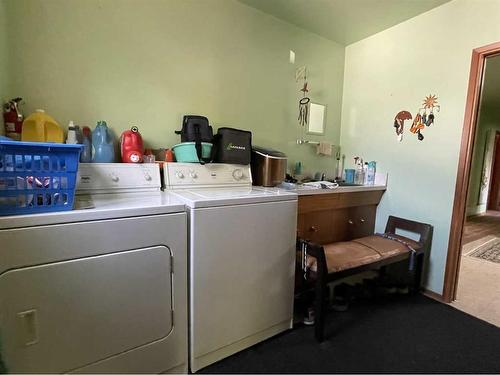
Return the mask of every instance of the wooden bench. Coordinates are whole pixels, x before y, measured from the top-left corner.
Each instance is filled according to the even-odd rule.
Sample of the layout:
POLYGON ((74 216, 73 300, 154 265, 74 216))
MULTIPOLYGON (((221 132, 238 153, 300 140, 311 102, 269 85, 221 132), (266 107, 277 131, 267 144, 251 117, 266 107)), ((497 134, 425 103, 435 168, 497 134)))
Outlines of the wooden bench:
POLYGON ((315 291, 314 303, 315 317, 315 338, 320 342, 324 340, 325 301, 326 299, 327 283, 369 270, 378 269, 387 265, 404 261, 409 261, 409 270, 412 274, 412 282, 409 286, 412 292, 418 292, 421 288, 421 281, 424 258, 431 248, 433 228, 431 225, 391 216, 388 220, 384 234, 367 236, 349 241, 320 245, 298 238, 297 243, 297 249, 300 254, 301 272, 305 273, 308 284, 312 283, 315 291), (397 229, 414 233, 419 235, 418 241, 396 234, 397 229))

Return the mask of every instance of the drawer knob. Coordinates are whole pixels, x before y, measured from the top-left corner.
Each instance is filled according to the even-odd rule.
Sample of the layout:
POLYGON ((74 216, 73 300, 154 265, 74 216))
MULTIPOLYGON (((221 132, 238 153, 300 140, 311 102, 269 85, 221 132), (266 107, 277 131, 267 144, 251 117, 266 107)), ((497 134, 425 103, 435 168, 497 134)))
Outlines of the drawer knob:
POLYGON ((309 231, 313 232, 317 232, 318 230, 318 228, 314 226, 311 226, 309 229, 309 231))
POLYGON ((365 219, 363 218, 361 218, 360 221, 361 223, 365 223, 365 219))
POLYGON ((351 219, 349 219, 348 222, 351 226, 352 225, 354 224, 354 221, 351 219))

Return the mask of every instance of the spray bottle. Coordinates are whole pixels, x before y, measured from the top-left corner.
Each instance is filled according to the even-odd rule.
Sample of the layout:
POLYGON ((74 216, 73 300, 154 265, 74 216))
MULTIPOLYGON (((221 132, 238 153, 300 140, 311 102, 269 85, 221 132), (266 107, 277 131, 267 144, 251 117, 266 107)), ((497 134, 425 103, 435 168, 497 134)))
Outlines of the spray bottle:
POLYGON ((363 162, 363 158, 355 156, 357 157, 354 157, 355 166, 356 166, 355 170, 354 183, 358 185, 362 185, 364 182, 364 172, 363 167, 364 163, 363 162))

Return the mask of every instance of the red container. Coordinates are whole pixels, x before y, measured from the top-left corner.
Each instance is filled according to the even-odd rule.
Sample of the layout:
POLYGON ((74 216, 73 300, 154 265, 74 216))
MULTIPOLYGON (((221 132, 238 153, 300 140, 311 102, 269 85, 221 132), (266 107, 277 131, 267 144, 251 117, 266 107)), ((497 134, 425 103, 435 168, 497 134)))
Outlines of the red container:
POLYGON ((19 105, 23 98, 15 98, 4 104, 3 111, 3 116, 5 128, 5 135, 15 140, 21 140, 22 126, 24 118, 22 114, 19 109, 19 105))
POLYGON ((122 162, 127 163, 143 163, 144 146, 142 138, 136 126, 133 126, 131 129, 123 132, 120 139, 121 145, 121 154, 122 162))

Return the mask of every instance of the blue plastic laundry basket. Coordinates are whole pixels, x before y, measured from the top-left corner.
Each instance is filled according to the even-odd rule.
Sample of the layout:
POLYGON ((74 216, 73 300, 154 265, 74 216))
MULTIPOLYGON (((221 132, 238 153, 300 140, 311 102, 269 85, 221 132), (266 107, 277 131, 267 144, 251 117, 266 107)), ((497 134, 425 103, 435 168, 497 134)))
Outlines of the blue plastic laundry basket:
POLYGON ((0 215, 27 214, 71 210, 73 205, 79 157, 83 145, 10 141, 0 140, 0 215))

